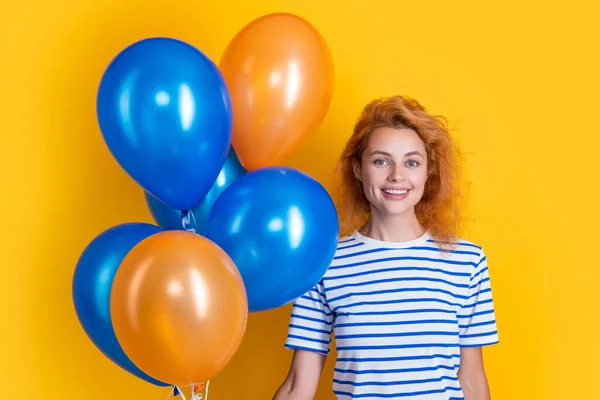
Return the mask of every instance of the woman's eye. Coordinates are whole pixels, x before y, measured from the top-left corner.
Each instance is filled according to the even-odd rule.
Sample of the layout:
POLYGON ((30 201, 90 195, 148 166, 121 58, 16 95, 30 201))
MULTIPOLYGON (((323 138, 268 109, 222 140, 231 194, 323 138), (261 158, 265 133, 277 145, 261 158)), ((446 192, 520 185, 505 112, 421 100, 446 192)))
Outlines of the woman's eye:
POLYGON ((406 165, 411 168, 417 167, 420 164, 417 161, 411 160, 407 162, 406 165))
POLYGON ((385 166, 387 163, 387 161, 382 159, 379 159, 374 161, 374 164, 378 166, 385 166))

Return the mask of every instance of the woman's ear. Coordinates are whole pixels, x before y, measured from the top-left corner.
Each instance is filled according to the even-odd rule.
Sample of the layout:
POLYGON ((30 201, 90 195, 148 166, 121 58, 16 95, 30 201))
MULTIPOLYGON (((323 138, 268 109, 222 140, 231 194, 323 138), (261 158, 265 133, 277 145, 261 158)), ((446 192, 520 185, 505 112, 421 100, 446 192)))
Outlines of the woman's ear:
POLYGON ((352 161, 353 172, 357 180, 362 181, 360 174, 360 162, 355 158, 353 158, 352 161))

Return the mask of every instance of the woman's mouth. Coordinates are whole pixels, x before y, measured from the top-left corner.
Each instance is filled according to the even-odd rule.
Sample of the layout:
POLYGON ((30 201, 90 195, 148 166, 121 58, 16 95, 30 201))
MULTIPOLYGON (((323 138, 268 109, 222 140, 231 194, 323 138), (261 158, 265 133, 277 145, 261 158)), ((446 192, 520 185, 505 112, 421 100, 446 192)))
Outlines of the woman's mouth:
POLYGON ((383 192, 385 197, 391 199, 396 200, 400 200, 405 198, 408 194, 410 190, 411 189, 382 189, 382 193, 383 192))

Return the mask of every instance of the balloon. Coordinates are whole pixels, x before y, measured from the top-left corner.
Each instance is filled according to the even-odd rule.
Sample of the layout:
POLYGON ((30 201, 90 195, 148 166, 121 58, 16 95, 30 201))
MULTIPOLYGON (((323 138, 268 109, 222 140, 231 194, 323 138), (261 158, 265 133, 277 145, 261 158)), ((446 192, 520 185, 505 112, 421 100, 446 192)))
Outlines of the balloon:
POLYGON ((163 230, 158 227, 143 223, 127 223, 110 228, 99 235, 86 247, 80 257, 75 270, 72 285, 72 293, 76 314, 85 332, 100 351, 117 365, 136 376, 150 383, 161 386, 167 385, 152 378, 140 370, 126 355, 119 344, 112 326, 110 311, 110 295, 114 277, 122 260, 131 249, 142 240, 163 230))
POLYGON ((269 166, 274 166, 301 146, 313 135, 325 116, 332 97, 334 75, 332 57, 325 42, 317 30, 303 18, 287 13, 277 13, 264 16, 253 21, 241 30, 228 45, 219 63, 219 67, 227 83, 232 99, 234 119, 232 143, 243 166, 250 171, 269 166))
POLYGON ((228 363, 239 347, 245 330, 247 317, 247 299, 242 279, 233 262, 223 250, 206 238, 190 232, 173 230, 156 234, 141 242, 130 251, 123 261, 115 277, 111 298, 111 312, 116 335, 124 351, 139 368, 154 378, 182 386, 204 382, 212 378, 228 363))
POLYGON ((328 193, 316 180, 298 170, 282 167, 269 167, 250 172, 231 184, 216 201, 209 215, 204 234, 228 253, 240 271, 246 287, 250 312, 268 310, 291 302, 309 290, 322 278, 329 266, 336 250, 339 231, 339 225, 335 207, 328 193))
MULTIPOLYGON (((237 157, 233 148, 230 148, 226 161, 220 173, 209 192, 199 205, 191 211, 192 220, 188 227, 198 233, 202 232, 206 223, 207 218, 211 208, 217 198, 223 191, 227 187, 235 180, 247 172, 241 165, 237 157)), ((168 206, 145 191, 145 197, 146 203, 154 219, 159 226, 166 230, 187 230, 188 225, 182 223, 182 214, 181 210, 176 210, 168 206)))
POLYGON ((102 77, 97 96, 97 115, 103 138, 111 153, 123 169, 144 189, 163 202, 176 209, 188 210, 197 206, 208 192, 223 166, 231 141, 232 118, 231 100, 225 83, 216 65, 197 49, 181 41, 167 38, 150 38, 133 44, 120 53, 110 64, 102 77))

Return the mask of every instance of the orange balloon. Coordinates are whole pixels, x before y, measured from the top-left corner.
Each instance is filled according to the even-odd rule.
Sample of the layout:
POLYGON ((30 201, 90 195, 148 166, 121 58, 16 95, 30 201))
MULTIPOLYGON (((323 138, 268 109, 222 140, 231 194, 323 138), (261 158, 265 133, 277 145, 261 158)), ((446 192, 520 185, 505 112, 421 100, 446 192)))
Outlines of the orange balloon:
POLYGON ((165 231, 146 238, 131 250, 121 263, 113 282, 110 307, 113 326, 119 343, 132 362, 149 375, 165 383, 176 385, 191 385, 207 381, 223 369, 237 351, 245 331, 248 309, 245 287, 242 278, 230 257, 219 247, 208 239, 196 234, 184 231, 165 231))
POLYGON ((232 100, 233 119, 232 145, 242 165, 249 171, 278 164, 283 158, 297 150, 314 134, 327 113, 332 98, 334 74, 332 57, 327 45, 317 30, 304 19, 289 13, 275 13, 258 18, 246 26, 231 40, 220 61, 219 67, 227 84, 232 100))

